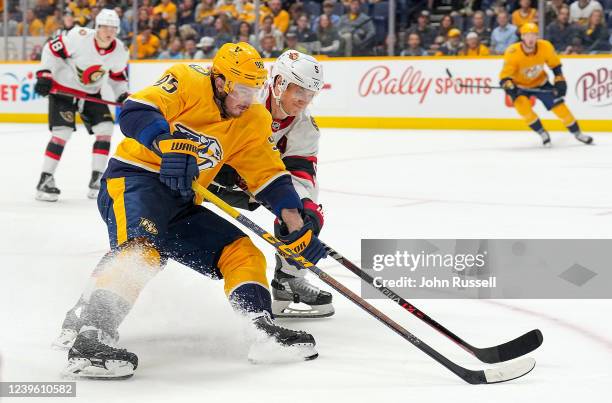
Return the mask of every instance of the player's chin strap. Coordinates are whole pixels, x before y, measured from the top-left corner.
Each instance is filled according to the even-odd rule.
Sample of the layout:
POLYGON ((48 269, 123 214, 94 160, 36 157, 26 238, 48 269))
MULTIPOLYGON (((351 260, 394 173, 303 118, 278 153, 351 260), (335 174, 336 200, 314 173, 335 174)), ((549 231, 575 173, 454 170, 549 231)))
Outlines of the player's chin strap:
POLYGON ((224 120, 230 116, 226 108, 225 101, 227 94, 225 93, 221 94, 217 89, 215 82, 215 78, 220 77, 217 75, 211 74, 211 83, 216 104, 217 104, 221 112, 221 116, 224 120))
POLYGON ((276 87, 276 86, 273 82, 272 89, 272 95, 276 103, 280 110, 285 116, 285 118, 291 115, 282 108, 281 97, 286 88, 287 88, 288 84, 287 80, 281 77, 280 90, 278 96, 275 91, 276 87))

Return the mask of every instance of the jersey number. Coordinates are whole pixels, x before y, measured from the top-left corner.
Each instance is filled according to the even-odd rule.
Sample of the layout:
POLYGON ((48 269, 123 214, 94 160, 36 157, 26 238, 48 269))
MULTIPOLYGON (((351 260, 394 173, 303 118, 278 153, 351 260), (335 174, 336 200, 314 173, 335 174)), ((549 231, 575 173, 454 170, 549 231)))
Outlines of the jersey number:
POLYGON ((154 86, 159 86, 165 91, 170 94, 171 94, 177 91, 178 87, 178 81, 176 78, 169 74, 167 74, 154 84, 154 86))
POLYGON ((68 58, 68 54, 67 52, 61 36, 58 36, 50 41, 49 46, 53 54, 57 57, 63 58, 64 59, 68 58))

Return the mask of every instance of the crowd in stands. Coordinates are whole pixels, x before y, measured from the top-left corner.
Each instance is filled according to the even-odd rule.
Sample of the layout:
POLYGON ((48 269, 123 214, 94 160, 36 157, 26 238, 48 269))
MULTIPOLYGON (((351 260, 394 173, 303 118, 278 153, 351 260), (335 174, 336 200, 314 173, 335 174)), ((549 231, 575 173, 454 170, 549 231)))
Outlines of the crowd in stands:
MULTIPOLYGON (((30 7, 23 13, 19 0, 0 0, 0 15, 7 3, 9 35, 22 35, 25 27, 28 35, 50 37, 75 25, 93 28, 95 17, 101 8, 114 8, 121 20, 119 37, 134 50, 133 57, 139 59, 190 59, 211 58, 219 47, 226 42, 246 41, 258 47, 264 57, 276 57, 289 48, 312 54, 338 56, 386 55, 390 44, 395 55, 408 56, 466 55, 471 56, 502 54, 509 45, 518 40, 518 29, 527 22, 540 23, 536 0, 396 0, 396 32, 390 36, 388 32, 389 4, 388 0, 261 0, 259 11, 259 32, 255 32, 256 11, 254 0, 138 0, 138 12, 134 13, 133 0, 114 1, 110 0, 30 0, 30 7), (134 18, 138 29, 134 36, 134 18)), ((560 54, 608 53, 612 48, 612 41, 607 23, 612 23, 612 0, 547 0, 544 15, 545 27, 539 27, 545 38, 551 41, 560 54)), ((4 32, 0 19, 0 35, 4 32)))

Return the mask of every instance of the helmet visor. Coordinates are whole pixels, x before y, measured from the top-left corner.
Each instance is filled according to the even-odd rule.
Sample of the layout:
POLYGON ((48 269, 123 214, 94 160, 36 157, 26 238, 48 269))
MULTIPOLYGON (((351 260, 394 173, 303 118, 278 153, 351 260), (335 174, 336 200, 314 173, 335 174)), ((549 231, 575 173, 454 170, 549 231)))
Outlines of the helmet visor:
POLYGON ((292 96, 297 100, 302 101, 306 103, 310 103, 317 94, 317 92, 312 90, 307 89, 296 85, 292 92, 292 96))
POLYGON ((227 96, 238 102, 242 104, 252 104, 255 100, 257 94, 261 89, 258 87, 253 87, 238 83, 235 83, 230 91, 227 96))

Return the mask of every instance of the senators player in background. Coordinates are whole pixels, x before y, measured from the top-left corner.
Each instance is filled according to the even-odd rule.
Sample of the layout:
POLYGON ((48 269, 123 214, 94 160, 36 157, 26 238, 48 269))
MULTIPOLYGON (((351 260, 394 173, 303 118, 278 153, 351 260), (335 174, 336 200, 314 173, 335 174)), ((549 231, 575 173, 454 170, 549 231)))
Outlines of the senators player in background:
POLYGON ((582 134, 577 121, 563 101, 567 91, 567 84, 562 72, 561 62, 552 45, 548 40, 538 39, 538 26, 532 23, 526 23, 520 27, 521 41, 510 46, 506 51, 504 57, 504 63, 500 76, 500 84, 512 101, 515 108, 527 123, 529 127, 541 136, 544 147, 551 146, 550 136, 533 110, 528 97, 534 96, 539 99, 548 110, 552 111, 575 137, 579 141, 586 144, 590 144, 594 141, 590 136, 582 134), (551 69, 554 74, 554 85, 549 82, 545 66, 551 69))
POLYGON ((43 48, 41 68, 37 73, 36 92, 43 96, 49 96, 49 110, 48 121, 52 136, 46 148, 41 176, 37 188, 36 200, 57 202, 60 191, 56 186, 54 176, 66 143, 76 129, 75 120, 78 111, 89 133, 96 136, 93 146, 92 167, 88 196, 93 199, 97 197, 100 186, 100 179, 106 167, 114 125, 113 118, 107 105, 80 100, 75 97, 54 94, 50 92, 54 88, 64 92, 75 93, 99 98, 104 76, 108 74, 110 83, 118 102, 122 102, 128 97, 127 65, 129 54, 123 43, 116 37, 119 32, 120 21, 115 11, 104 9, 96 16, 96 30, 76 26, 65 35, 60 35, 50 40, 43 48))

